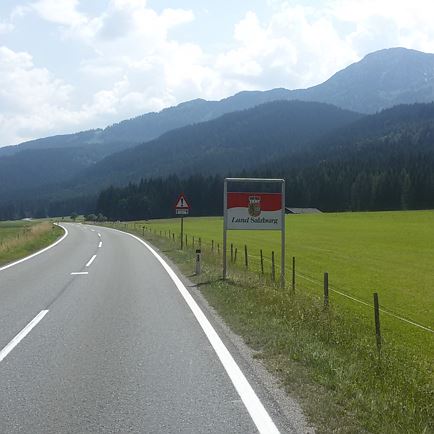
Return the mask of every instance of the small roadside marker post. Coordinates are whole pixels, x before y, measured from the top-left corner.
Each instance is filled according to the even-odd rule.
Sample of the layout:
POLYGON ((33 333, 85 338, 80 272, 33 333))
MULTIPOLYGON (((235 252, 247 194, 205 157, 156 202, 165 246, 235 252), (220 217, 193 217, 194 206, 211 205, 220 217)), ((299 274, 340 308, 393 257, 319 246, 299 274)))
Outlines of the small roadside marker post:
POLYGON ((195 271, 196 275, 200 275, 201 273, 201 249, 197 249, 196 252, 195 271))

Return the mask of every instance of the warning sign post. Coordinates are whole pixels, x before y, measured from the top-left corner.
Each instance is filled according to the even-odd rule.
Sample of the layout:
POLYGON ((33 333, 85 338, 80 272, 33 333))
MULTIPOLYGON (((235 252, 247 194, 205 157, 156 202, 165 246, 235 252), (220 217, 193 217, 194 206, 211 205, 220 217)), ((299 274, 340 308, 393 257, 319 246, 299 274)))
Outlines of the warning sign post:
POLYGON ((227 273, 227 230, 281 230, 281 286, 285 287, 285 179, 236 178, 226 178, 224 182, 224 217, 223 240, 223 277, 225 280, 227 273), (276 193, 248 192, 228 192, 228 183, 235 184, 275 184, 280 185, 280 192, 276 193))
POLYGON ((181 193, 178 197, 178 198, 175 205, 175 209, 176 215, 180 215, 181 217, 181 238, 180 242, 181 246, 181 250, 183 250, 184 235, 183 232, 183 217, 187 215, 189 215, 190 207, 183 193, 181 193))

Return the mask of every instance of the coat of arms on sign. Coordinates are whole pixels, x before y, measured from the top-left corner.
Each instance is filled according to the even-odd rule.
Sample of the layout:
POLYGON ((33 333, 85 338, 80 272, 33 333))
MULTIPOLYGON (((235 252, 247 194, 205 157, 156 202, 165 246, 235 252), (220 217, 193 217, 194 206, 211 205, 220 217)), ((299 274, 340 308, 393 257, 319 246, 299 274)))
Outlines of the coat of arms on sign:
POLYGON ((258 217, 261 213, 261 203, 260 205, 261 200, 260 196, 249 196, 249 200, 248 211, 250 216, 254 217, 258 217))

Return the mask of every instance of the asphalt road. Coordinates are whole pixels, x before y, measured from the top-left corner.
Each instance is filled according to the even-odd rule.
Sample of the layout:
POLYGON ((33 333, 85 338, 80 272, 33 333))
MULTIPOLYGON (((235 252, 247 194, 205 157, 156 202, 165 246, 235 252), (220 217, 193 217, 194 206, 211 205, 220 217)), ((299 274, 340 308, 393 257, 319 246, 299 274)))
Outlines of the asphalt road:
POLYGON ((118 433, 233 433, 278 432, 261 397, 261 385, 251 378, 246 381, 237 364, 231 357, 200 309, 177 281, 149 249, 131 236, 106 228, 97 228, 76 224, 65 224, 69 234, 62 242, 36 257, 0 271, 0 433, 83 433, 103 432, 118 433))

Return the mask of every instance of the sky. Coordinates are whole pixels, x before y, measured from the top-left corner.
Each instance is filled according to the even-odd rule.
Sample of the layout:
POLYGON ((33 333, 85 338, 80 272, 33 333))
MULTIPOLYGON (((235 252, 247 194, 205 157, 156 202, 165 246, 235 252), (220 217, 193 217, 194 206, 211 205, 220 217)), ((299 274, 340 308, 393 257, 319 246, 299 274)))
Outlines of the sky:
POLYGON ((244 90, 264 90, 280 87, 291 89, 308 87, 323 82, 336 72, 376 50, 399 46, 434 53, 434 2, 430 0, 314 0, 308 1, 270 0, 0 0, 0 147, 36 138, 102 127, 151 111, 156 111, 195 98, 218 100, 244 90))

